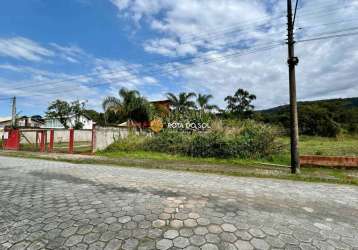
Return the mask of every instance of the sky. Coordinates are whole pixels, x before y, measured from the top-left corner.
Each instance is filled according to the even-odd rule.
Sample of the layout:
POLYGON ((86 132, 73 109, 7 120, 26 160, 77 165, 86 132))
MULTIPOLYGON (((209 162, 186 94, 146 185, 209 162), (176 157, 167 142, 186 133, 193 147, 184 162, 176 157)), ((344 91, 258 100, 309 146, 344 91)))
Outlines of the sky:
MULTIPOLYGON (((17 110, 20 115, 43 115, 51 101, 58 99, 70 101, 78 100, 85 101, 88 108, 102 111, 101 102, 107 96, 118 96, 118 90, 122 87, 139 90, 142 95, 152 101, 165 99, 166 93, 193 92, 214 95, 212 103, 225 108, 225 96, 232 95, 240 87, 258 96, 254 104, 259 110, 289 103, 286 35, 286 1, 282 0, 65 0, 59 1, 37 0, 1 0, 0 7, 0 117, 11 115, 11 96, 17 96, 17 110)), ((358 31, 358 0, 299 0, 295 24, 296 52, 300 62, 297 68, 297 93, 299 101, 309 100, 352 97, 358 97, 358 35, 352 35, 358 31), (330 36, 343 33, 351 33, 349 36, 303 42, 313 38, 330 36)))

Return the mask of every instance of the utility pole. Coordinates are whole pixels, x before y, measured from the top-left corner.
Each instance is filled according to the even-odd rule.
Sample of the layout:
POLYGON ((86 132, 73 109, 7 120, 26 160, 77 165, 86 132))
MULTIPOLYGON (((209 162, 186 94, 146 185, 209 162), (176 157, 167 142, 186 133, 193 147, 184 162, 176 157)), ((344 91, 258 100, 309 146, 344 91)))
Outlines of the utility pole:
POLYGON ((291 148, 291 173, 296 174, 300 174, 300 165, 298 145, 299 140, 298 125, 297 99, 296 96, 296 83, 295 68, 299 61, 297 57, 295 57, 294 46, 295 43, 294 38, 294 23, 292 9, 292 4, 291 0, 287 0, 287 16, 288 24, 287 22, 288 30, 288 55, 289 77, 290 104, 290 126, 291 148))
POLYGON ((15 95, 12 99, 12 126, 13 128, 16 127, 16 99, 15 95))

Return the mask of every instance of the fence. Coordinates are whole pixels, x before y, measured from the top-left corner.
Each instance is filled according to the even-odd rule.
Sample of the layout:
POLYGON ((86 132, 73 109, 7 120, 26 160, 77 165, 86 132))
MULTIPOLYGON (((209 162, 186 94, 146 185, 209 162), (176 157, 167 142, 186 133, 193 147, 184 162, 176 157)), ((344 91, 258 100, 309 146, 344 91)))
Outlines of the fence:
POLYGON ((91 130, 56 129, 5 129, 3 137, 3 149, 8 150, 33 151, 44 152, 71 153, 89 153, 93 152, 93 131, 91 130))
POLYGON ((103 150, 109 146, 111 144, 117 140, 121 139, 122 138, 126 138, 130 133, 134 133, 138 135, 149 136, 153 135, 152 134, 149 130, 145 129, 137 129, 129 127, 96 127, 94 130, 93 150, 94 152, 98 150, 103 150))
POLYGON ((137 134, 141 134, 145 136, 151 136, 151 132, 144 130, 139 130, 127 127, 98 127, 94 126, 93 129, 85 130, 61 129, 5 129, 2 140, 2 146, 4 150, 13 150, 28 151, 66 153, 92 153, 106 148, 115 141, 128 136, 132 132, 137 134))

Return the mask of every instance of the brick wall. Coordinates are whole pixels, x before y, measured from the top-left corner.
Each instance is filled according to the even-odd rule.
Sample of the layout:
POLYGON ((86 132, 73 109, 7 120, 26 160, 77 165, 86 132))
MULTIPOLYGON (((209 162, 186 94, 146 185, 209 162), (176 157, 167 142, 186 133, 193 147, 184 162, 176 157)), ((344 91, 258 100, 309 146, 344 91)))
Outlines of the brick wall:
POLYGON ((358 168, 358 157, 341 157, 321 156, 309 156, 303 155, 305 156, 300 156, 301 165, 306 166, 312 165, 315 166, 320 166, 339 167, 354 168, 358 168))

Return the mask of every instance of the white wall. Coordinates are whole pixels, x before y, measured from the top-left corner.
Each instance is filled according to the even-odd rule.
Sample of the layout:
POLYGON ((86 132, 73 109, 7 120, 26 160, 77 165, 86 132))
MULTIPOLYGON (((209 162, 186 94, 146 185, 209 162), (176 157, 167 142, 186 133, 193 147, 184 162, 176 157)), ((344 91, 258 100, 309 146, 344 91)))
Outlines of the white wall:
MULTIPOLYGON (((122 138, 124 138, 128 137, 130 129, 126 127, 96 127, 96 142, 94 146, 94 150, 102 150, 106 149, 109 145, 122 138)), ((140 133, 144 136, 149 136, 153 135, 149 132, 145 131, 140 132, 136 131, 135 133, 139 135, 140 133)))
MULTIPOLYGON (((77 142, 91 142, 92 140, 92 130, 74 130, 74 141, 77 142)), ((68 129, 55 129, 54 132, 54 143, 69 142, 69 134, 70 134, 68 129)), ((27 144, 29 140, 31 143, 36 143, 36 131, 34 130, 29 130, 23 129, 25 130, 21 130, 22 134, 28 139, 27 141, 22 135, 20 143, 22 143, 27 144)), ((50 137, 50 130, 47 130, 47 143, 49 143, 50 137)))
MULTIPOLYGON (((60 122, 58 119, 45 119, 45 125, 41 127, 44 128, 53 128, 64 129, 64 127, 60 122)), ((80 116, 79 120, 83 125, 83 129, 92 129, 93 125, 93 121, 84 116, 80 116)), ((68 123, 67 121, 67 125, 70 129, 75 123, 75 116, 71 116, 73 117, 70 117, 68 123)))

